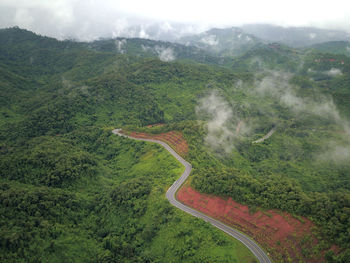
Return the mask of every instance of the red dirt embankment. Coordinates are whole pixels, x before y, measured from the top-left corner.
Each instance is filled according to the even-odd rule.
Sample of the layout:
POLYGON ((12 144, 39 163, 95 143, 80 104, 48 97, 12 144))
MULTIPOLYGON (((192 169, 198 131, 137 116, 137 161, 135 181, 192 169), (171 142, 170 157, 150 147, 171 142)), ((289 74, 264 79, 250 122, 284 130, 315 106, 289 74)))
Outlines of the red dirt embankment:
POLYGON ((153 139, 159 140, 165 142, 171 146, 176 152, 183 156, 187 154, 188 152, 188 145, 181 132, 175 131, 170 131, 170 132, 158 134, 151 134, 139 132, 131 132, 129 135, 136 138, 140 138, 153 139))
POLYGON ((285 212, 280 212, 275 210, 259 211, 250 214, 248 206, 237 203, 230 198, 226 199, 210 195, 202 194, 185 185, 185 186, 178 191, 177 196, 178 200, 187 205, 206 214, 238 229, 250 236, 265 248, 276 262, 324 262, 322 255, 305 256, 312 250, 313 246, 317 244, 317 240, 312 233, 313 223, 309 220, 305 218, 300 218, 300 220, 285 212))

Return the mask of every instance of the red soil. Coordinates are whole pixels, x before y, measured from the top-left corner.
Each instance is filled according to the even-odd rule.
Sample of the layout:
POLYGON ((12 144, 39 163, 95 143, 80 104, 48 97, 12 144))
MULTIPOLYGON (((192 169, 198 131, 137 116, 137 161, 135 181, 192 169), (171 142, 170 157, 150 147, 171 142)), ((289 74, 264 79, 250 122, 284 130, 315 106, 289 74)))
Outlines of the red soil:
POLYGON ((276 262, 324 262, 322 255, 316 255, 306 257, 302 254, 302 250, 307 250, 311 252, 313 246, 317 244, 317 240, 312 233, 313 223, 309 220, 305 218, 297 219, 285 212, 280 212, 276 210, 258 211, 254 213, 249 213, 249 207, 234 201, 230 198, 226 200, 215 196, 202 194, 185 185, 177 194, 177 199, 183 203, 189 206, 238 229, 250 236, 265 248, 276 262), (305 237, 310 237, 306 242, 305 237))
POLYGON ((183 156, 187 154, 188 152, 188 145, 181 132, 175 131, 170 131, 170 132, 158 134, 150 134, 138 132, 131 132, 129 135, 133 137, 140 138, 154 139, 159 140, 165 142, 171 146, 176 152, 183 156))

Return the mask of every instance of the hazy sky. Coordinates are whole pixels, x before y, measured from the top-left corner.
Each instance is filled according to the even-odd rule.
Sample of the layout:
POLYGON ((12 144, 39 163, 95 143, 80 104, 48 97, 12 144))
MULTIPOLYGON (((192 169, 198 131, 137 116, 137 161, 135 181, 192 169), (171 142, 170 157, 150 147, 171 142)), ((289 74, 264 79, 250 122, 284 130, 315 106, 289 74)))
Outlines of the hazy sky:
POLYGON ((222 27, 238 25, 246 23, 271 23, 286 26, 313 26, 327 28, 335 28, 350 31, 350 1, 342 0, 325 1, 321 0, 238 0, 217 0, 213 1, 197 0, 178 0, 174 1, 158 0, 0 0, 0 28, 17 26, 31 30, 41 34, 62 38, 72 37, 84 40, 91 40, 100 37, 125 35, 143 37, 147 37, 147 29, 153 22, 160 22, 161 28, 165 33, 180 29, 182 33, 203 30, 213 26, 222 27), (138 30, 127 32, 126 28, 140 24, 138 30), (178 24, 186 24, 189 26, 182 26, 178 24))

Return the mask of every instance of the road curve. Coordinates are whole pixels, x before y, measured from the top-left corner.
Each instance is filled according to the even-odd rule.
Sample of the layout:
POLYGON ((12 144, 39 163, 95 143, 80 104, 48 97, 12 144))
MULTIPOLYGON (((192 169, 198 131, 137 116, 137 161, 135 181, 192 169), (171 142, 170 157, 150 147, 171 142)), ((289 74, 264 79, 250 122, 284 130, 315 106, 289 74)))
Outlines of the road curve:
POLYGON ((275 127, 271 129, 266 135, 259 139, 255 141, 252 142, 254 143, 258 143, 262 142, 272 136, 275 131, 276 131, 276 127, 275 127))
POLYGON ((166 196, 170 203, 176 207, 194 216, 202 219, 235 238, 244 244, 256 257, 261 263, 270 263, 272 262, 264 251, 260 248, 258 244, 247 236, 217 220, 206 215, 183 204, 179 202, 176 198, 176 192, 186 180, 190 174, 192 167, 190 163, 189 163, 176 153, 169 145, 164 142, 158 140, 150 139, 137 138, 125 135, 121 133, 121 129, 116 129, 111 132, 117 135, 137 140, 157 143, 161 145, 168 151, 181 163, 185 166, 185 170, 181 177, 173 183, 166 193, 166 196))

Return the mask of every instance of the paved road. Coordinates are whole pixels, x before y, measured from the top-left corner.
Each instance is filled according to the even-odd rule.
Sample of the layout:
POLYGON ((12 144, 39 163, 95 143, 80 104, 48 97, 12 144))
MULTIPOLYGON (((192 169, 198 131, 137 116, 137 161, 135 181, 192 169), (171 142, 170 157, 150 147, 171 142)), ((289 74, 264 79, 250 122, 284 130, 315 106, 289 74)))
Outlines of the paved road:
POLYGON ((243 243, 256 257, 261 263, 270 263, 272 262, 267 255, 258 245, 258 244, 247 236, 217 220, 210 217, 181 203, 177 200, 175 195, 177 191, 180 187, 186 180, 190 174, 192 167, 190 163, 189 163, 180 156, 167 144, 163 142, 158 140, 138 138, 131 137, 120 133, 121 129, 116 129, 111 132, 117 135, 137 140, 157 143, 163 146, 167 150, 180 162, 185 166, 185 170, 181 177, 173 183, 173 185, 167 190, 166 196, 170 203, 180 209, 192 215, 202 219, 230 235, 243 243))
POLYGON ((274 128, 271 129, 266 135, 259 139, 255 141, 252 142, 254 143, 258 143, 262 142, 272 136, 272 135, 276 130, 275 126, 274 128))

